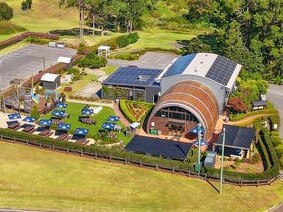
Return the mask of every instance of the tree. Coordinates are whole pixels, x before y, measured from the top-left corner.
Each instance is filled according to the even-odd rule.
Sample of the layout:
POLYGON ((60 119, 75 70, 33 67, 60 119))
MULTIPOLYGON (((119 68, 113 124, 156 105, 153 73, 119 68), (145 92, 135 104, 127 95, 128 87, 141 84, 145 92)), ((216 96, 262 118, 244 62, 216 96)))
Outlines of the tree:
POLYGON ((36 104, 35 104, 32 109, 30 113, 30 116, 34 117, 36 120, 40 118, 40 113, 36 104))
POLYGON ((231 97, 233 98, 229 98, 227 105, 227 106, 231 111, 233 113, 239 113, 237 112, 243 113, 247 111, 247 107, 245 103, 239 98, 235 97, 231 97))
POLYGON ((24 0, 21 4, 21 9, 24 11, 28 10, 28 3, 25 1, 24 0))
POLYGON ((7 3, 1 2, 0 3, 0 21, 7 20, 11 20, 13 17, 13 10, 7 3))

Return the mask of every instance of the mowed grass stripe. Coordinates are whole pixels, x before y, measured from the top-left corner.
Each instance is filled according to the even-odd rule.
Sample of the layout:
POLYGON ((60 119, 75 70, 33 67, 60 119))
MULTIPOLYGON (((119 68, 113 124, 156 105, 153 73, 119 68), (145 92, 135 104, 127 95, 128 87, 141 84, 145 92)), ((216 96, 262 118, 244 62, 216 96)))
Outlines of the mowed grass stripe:
POLYGON ((283 200, 283 182, 277 182, 271 186, 261 187, 260 188, 250 187, 241 188, 233 186, 225 185, 224 189, 224 193, 221 197, 213 187, 203 181, 165 173, 134 167, 110 163, 43 150, 22 145, 0 142, 0 207, 5 208, 16 208, 50 210, 71 211, 183 211, 261 211, 270 207, 283 200))

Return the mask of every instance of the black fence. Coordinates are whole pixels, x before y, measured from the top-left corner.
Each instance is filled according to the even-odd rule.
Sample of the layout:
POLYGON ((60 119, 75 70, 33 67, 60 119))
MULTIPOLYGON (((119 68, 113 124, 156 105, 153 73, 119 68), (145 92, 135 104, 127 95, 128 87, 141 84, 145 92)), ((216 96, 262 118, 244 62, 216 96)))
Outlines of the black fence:
MULTIPOLYGON (((150 164, 143 161, 138 161, 130 158, 126 158, 114 156, 109 155, 97 152, 92 152, 85 150, 79 150, 63 147, 58 146, 54 144, 43 144, 37 141, 34 141, 6 135, 0 134, 1 141, 4 141, 14 143, 18 143, 36 147, 38 148, 47 149, 52 151, 61 152, 68 154, 76 155, 89 158, 96 159, 123 164, 155 170, 161 171, 174 174, 190 177, 201 179, 207 181, 219 181, 219 173, 215 174, 205 173, 201 173, 195 172, 189 169, 182 169, 171 166, 172 167, 156 164, 150 164)), ((229 184, 241 186, 257 186, 271 185, 278 177, 274 177, 269 179, 246 180, 241 178, 237 179, 231 176, 224 176, 224 183, 229 184)))

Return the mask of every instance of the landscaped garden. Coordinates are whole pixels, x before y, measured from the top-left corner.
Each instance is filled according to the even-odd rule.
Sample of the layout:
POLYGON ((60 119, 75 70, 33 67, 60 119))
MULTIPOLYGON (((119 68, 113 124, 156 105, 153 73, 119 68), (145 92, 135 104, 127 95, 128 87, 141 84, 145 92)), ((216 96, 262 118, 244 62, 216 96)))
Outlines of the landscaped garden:
MULTIPOLYGON (((81 115, 81 111, 85 106, 85 104, 83 104, 67 102, 67 107, 65 111, 69 116, 69 117, 65 119, 61 119, 66 123, 67 123, 71 125, 70 133, 74 132, 76 128, 85 128, 89 129, 89 132, 88 137, 93 138, 97 138, 97 134, 102 127, 103 123, 107 122, 108 117, 110 116, 114 116, 115 114, 112 108, 108 107, 102 107, 102 110, 97 114, 92 115, 91 118, 95 120, 96 124, 95 125, 91 125, 79 122, 79 118, 81 115)), ((114 133, 117 135, 117 142, 121 141, 122 139, 123 143, 123 144, 127 144, 131 138, 124 135, 123 131, 114 133)), ((43 119, 50 119, 52 116, 52 111, 43 116, 43 119)), ((116 124, 121 126, 123 130, 124 128, 125 130, 125 127, 119 120, 116 124)), ((91 106, 94 107, 101 107, 99 106, 91 106)))

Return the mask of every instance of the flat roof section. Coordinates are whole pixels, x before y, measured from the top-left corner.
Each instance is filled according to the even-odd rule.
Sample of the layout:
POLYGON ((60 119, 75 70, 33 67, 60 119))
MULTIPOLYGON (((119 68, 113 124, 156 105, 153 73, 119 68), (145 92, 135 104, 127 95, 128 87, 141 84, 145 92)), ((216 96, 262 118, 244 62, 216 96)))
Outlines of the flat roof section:
POLYGON ((189 143, 179 142, 172 140, 166 139, 162 139, 155 137, 147 137, 143 136, 135 135, 128 145, 125 147, 126 151, 145 154, 153 156, 169 158, 179 160, 184 160, 187 156, 189 152, 193 145, 193 143, 189 143))
MULTIPOLYGON (((253 128, 241 127, 230 125, 223 125, 223 128, 225 128, 225 147, 237 148, 244 149, 248 150, 250 147, 253 140, 255 136, 256 130, 253 128)), ((213 144, 221 147, 223 139, 223 135, 222 132, 219 136, 218 140, 213 144)))
POLYGON ((153 69, 149 69, 130 67, 120 67, 113 73, 104 81, 103 80, 103 84, 112 85, 130 86, 145 87, 154 87, 158 86, 159 88, 159 85, 155 83, 155 79, 162 71, 163 70, 153 69))

